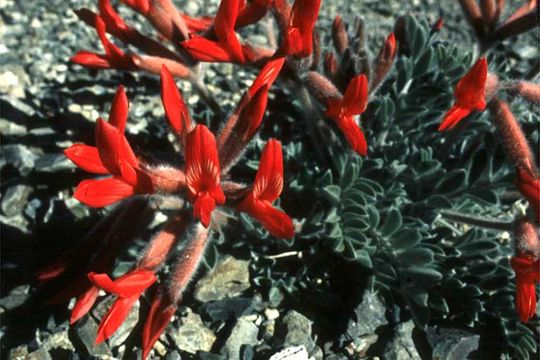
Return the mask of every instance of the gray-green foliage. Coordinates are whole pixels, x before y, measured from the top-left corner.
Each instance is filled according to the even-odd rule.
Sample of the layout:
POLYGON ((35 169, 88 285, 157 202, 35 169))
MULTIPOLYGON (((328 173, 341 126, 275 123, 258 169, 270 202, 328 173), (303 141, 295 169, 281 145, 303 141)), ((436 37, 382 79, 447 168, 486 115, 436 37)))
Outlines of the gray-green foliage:
MULTIPOLYGON (((294 137, 286 147, 286 172, 290 177, 281 203, 287 211, 302 222, 301 230, 293 241, 270 240, 262 228, 246 217, 241 220, 244 225, 241 244, 249 246, 252 256, 255 282, 270 289, 282 288, 300 298, 304 289, 325 291, 328 282, 315 280, 330 277, 329 253, 345 262, 358 263, 363 269, 367 284, 380 292, 389 306, 396 304, 421 327, 427 324, 451 327, 467 327, 480 334, 489 334, 485 343, 488 351, 501 353, 512 358, 527 359, 539 349, 532 330, 519 322, 513 303, 514 281, 508 259, 511 254, 511 244, 495 232, 458 227, 437 216, 441 209, 446 209, 473 214, 500 216, 511 211, 512 203, 501 197, 502 192, 514 190, 513 180, 515 175, 508 163, 487 112, 470 116, 452 133, 439 133, 437 129, 440 119, 451 103, 453 86, 472 64, 472 54, 457 46, 440 42, 435 34, 431 34, 426 23, 407 17, 407 55, 399 56, 393 72, 373 99, 361 122, 369 144, 369 156, 363 159, 351 154, 344 143, 332 141, 314 144, 305 128, 316 124, 315 119, 299 119, 303 113, 294 106, 288 112, 284 110, 279 129, 288 126, 304 129, 304 137, 294 137), (301 252, 303 256, 286 259, 265 259, 264 255, 288 252, 301 252), (329 155, 328 169, 322 166, 314 147, 329 155)), ((539 124, 539 118, 530 107, 517 103, 516 115, 525 122, 531 141, 538 140, 538 133, 531 124, 539 124)), ((496 53, 489 59, 491 70, 500 73, 509 69, 504 56, 496 53)))

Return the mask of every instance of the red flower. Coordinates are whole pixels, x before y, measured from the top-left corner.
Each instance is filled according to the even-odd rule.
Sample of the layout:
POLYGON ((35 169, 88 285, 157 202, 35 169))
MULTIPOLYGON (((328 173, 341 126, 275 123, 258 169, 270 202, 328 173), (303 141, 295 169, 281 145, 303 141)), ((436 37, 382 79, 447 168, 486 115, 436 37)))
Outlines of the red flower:
POLYGON ((211 62, 227 62, 244 63, 245 59, 241 44, 234 30, 240 7, 240 0, 222 0, 214 21, 214 31, 218 41, 213 41, 201 36, 194 36, 189 40, 181 42, 185 49, 197 60, 211 62))
POLYGON ((213 22, 213 18, 211 17, 206 16, 198 18, 191 17, 186 14, 181 14, 181 16, 187 26, 190 33, 198 33, 206 31, 210 28, 213 22))
POLYGON ((247 4, 245 0, 242 0, 240 4, 240 8, 237 19, 235 24, 235 28, 241 28, 257 22, 264 17, 272 4, 272 0, 253 0, 247 4))
POLYGON ((96 343, 98 344, 111 337, 128 315, 132 307, 144 291, 154 283, 157 279, 153 271, 142 269, 138 269, 124 275, 113 281, 108 275, 104 274, 89 273, 88 276, 91 282, 96 286, 106 291, 118 295, 117 299, 103 318, 98 328, 96 343))
POLYGON ((91 173, 102 174, 113 174, 110 178, 96 180, 94 179, 82 181, 77 187, 74 197, 89 206, 94 207, 102 207, 119 201, 136 193, 153 193, 153 188, 151 180, 147 174, 141 170, 139 163, 124 134, 128 111, 128 101, 122 86, 120 86, 113 101, 110 113, 109 123, 99 118, 97 122, 95 135, 96 147, 79 144, 74 145, 64 151, 65 155, 80 168, 91 173))
POLYGON ((284 49, 286 54, 301 57, 307 57, 312 53, 313 47, 313 33, 317 19, 321 2, 320 0, 296 0, 293 5, 291 12, 289 26, 285 35, 284 42, 284 49))
POLYGON ((341 99, 329 99, 326 114, 327 116, 333 119, 344 134, 352 148, 359 154, 365 156, 367 155, 367 143, 364 135, 353 117, 364 112, 368 103, 368 80, 364 73, 353 78, 348 85, 344 95, 341 99))
POLYGON ((176 85, 173 77, 168 68, 164 65, 162 65, 161 74, 161 97, 168 123, 175 133, 180 134, 184 134, 191 130, 191 119, 187 107, 179 90, 176 85))
POLYGON ((263 151, 260 161, 254 185, 252 190, 242 201, 238 208, 239 211, 245 212, 260 222, 272 235, 282 238, 290 238, 294 236, 294 227, 291 218, 285 213, 271 205, 278 198, 282 191, 283 187, 283 161, 282 156, 281 143, 274 139, 270 139, 267 143, 263 151))
POLYGON ((536 215, 536 222, 540 221, 540 178, 535 176, 529 171, 521 169, 518 169, 519 182, 518 183, 519 190, 528 201, 530 205, 534 210, 536 215))
POLYGON ((510 261, 512 267, 516 273, 516 297, 515 302, 517 311, 522 322, 527 323, 529 319, 535 315, 536 309, 536 301, 535 282, 540 282, 540 260, 534 260, 529 258, 519 257, 513 257, 510 261))
MULTIPOLYGON (((103 46, 106 54, 98 54, 86 51, 79 51, 69 60, 77 64, 91 68, 104 69, 111 68, 125 70, 136 70, 136 67, 133 62, 131 56, 127 55, 110 41, 108 39, 106 35, 106 24, 100 16, 96 16, 95 23, 96 30, 103 46)), ((113 23, 112 18, 110 23, 113 23)))
POLYGON ((187 134, 185 147, 186 181, 190 199, 194 204, 194 217, 200 219, 202 224, 207 228, 209 224, 211 214, 217 203, 221 205, 225 202, 225 196, 220 185, 220 167, 215 138, 205 125, 197 125, 194 130, 187 134))
POLYGON ((443 131, 455 127, 458 122, 475 110, 482 111, 486 108, 485 93, 485 87, 488 71, 486 58, 480 58, 469 71, 458 83, 454 91, 455 103, 445 114, 442 122, 439 127, 439 131, 443 131))
POLYGON ((176 305, 170 303, 170 299, 158 291, 155 296, 143 328, 142 341, 143 354, 142 359, 146 359, 153 346, 160 336, 176 311, 176 305))

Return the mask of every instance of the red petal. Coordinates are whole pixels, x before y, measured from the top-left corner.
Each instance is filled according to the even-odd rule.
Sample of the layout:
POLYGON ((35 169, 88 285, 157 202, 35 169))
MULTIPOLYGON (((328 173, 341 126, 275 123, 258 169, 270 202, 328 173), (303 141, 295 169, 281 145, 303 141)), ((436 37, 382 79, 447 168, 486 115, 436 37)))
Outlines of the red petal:
POLYGON ((95 139, 99 155, 102 162, 112 175, 121 176, 120 160, 122 152, 121 136, 116 127, 100 118, 98 118, 95 133, 95 139))
POLYGON ((106 54, 112 61, 117 62, 116 66, 122 64, 125 60, 125 55, 118 47, 108 40, 106 33, 106 27, 105 23, 101 17, 97 15, 96 20, 96 30, 104 48, 106 54))
POLYGON ((200 192, 210 191, 215 187, 219 186, 220 182, 220 168, 216 145, 215 137, 205 125, 197 125, 194 130, 189 133, 186 138, 185 152, 186 172, 186 180, 188 188, 192 195, 195 196, 200 192))
POLYGON ((212 212, 216 206, 216 202, 214 198, 207 192, 203 192, 198 195, 195 201, 193 208, 193 216, 201 221, 204 227, 208 227, 210 222, 212 212))
POLYGON ((486 58, 480 58, 463 78, 458 83, 454 93, 456 100, 456 105, 461 107, 470 109, 481 108, 482 111, 485 106, 485 83, 487 78, 488 68, 486 58), (479 105, 484 102, 483 107, 479 105))
POLYGON ((147 13, 150 7, 150 0, 121 0, 122 2, 137 11, 143 15, 147 13))
POLYGON ((70 320, 70 324, 74 324, 76 322, 89 312, 98 297, 99 293, 99 288, 92 285, 89 289, 78 297, 77 298, 75 305, 71 312, 70 320))
POLYGON ((275 59, 269 60, 261 70, 248 91, 249 96, 254 96, 258 92, 261 87, 266 85, 269 89, 270 88, 278 76, 282 68, 285 61, 285 57, 280 57, 275 59))
POLYGON ((307 56, 311 54, 313 41, 313 30, 318 16, 321 0, 295 0, 291 12, 291 26, 297 28, 301 34, 301 40, 302 51, 297 55, 303 56, 307 56))
POLYGON ((281 143, 275 139, 270 139, 263 150, 259 164, 259 166, 254 184, 253 195, 255 199, 264 200, 270 202, 270 203, 277 199, 281 193, 283 188, 283 161, 281 143))
POLYGON ((437 131, 445 131, 454 128, 459 122, 461 120, 470 114, 471 110, 467 109, 455 105, 449 109, 444 116, 442 121, 437 131))
POLYGON ((245 142, 253 136, 258 129, 261 123, 264 116, 267 104, 268 96, 268 87, 265 85, 253 96, 243 110, 240 115, 239 123, 243 123, 247 124, 247 131, 242 135, 238 134, 238 136, 242 136, 244 138, 242 140, 245 142))
POLYGON ((253 0, 239 11, 235 26, 237 28, 244 27, 255 23, 264 17, 272 4, 272 0, 253 0))
POLYGON ((70 159, 73 163, 83 170, 91 173, 100 174, 109 174, 109 171, 105 167, 102 162, 99 156, 98 149, 95 147, 79 144, 75 144, 70 147, 64 151, 65 156, 70 159))
POLYGON ((169 323, 176 310, 176 306, 172 304, 159 293, 157 293, 153 301, 145 323, 143 328, 142 339, 143 354, 142 359, 146 359, 156 341, 157 341, 161 334, 169 323))
POLYGON ((113 281, 107 274, 99 274, 92 272, 88 274, 88 277, 93 284, 106 291, 117 295, 120 297, 129 298, 141 293, 153 284, 157 279, 153 271, 142 269, 138 269, 127 273, 113 281))
POLYGON ((287 32, 285 36, 284 43, 285 51, 287 55, 298 55, 302 54, 303 50, 303 45, 302 36, 299 29, 295 27, 290 27, 287 32))
POLYGON ((368 100, 368 82, 367 78, 365 74, 361 74, 353 78, 349 83, 345 92, 341 105, 344 110, 344 115, 348 116, 352 115, 356 115, 360 114, 364 112, 367 106, 368 100))
POLYGON ((191 125, 191 121, 187 107, 178 88, 175 83, 174 79, 167 67, 163 64, 161 71, 161 97, 165 112, 169 125, 175 133, 180 134, 190 129, 191 125))
POLYGON ((212 25, 214 19, 211 17, 207 16, 198 18, 194 18, 189 16, 185 14, 181 14, 182 18, 187 26, 190 33, 197 33, 207 31, 212 25))
POLYGON ((111 5, 110 0, 99 0, 98 3, 99 12, 102 19, 111 32, 121 33, 125 31, 129 31, 130 29, 114 9, 111 5))
POLYGON ((340 117, 336 122, 336 123, 345 136, 350 145, 354 151, 363 156, 367 156, 367 142, 364 135, 362 131, 358 125, 352 117, 340 117))
POLYGON ((516 309, 519 315, 520 319, 523 323, 527 323, 535 314, 536 310, 536 301, 535 284, 533 283, 524 282, 517 281, 516 288, 516 297, 515 301, 516 305, 516 309))
POLYGON ((129 105, 128 99, 123 86, 121 84, 118 88, 112 103, 108 121, 110 124, 117 128, 120 133, 124 133, 128 117, 129 105))
POLYGON ((182 42, 182 45, 189 54, 194 58, 199 61, 208 62, 232 62, 233 60, 227 49, 222 46, 216 42, 207 39, 202 37, 193 37, 192 39, 188 40, 182 42))
POLYGON ((266 201, 261 201, 251 198, 246 198, 239 208, 242 211, 244 211, 261 223, 273 236, 280 238, 290 238, 294 236, 294 226, 291 218, 284 212, 272 206, 270 202, 266 201))
POLYGON ((109 60, 105 55, 97 54, 92 52, 84 51, 78 51, 74 56, 70 58, 70 61, 79 65, 91 68, 102 69, 108 69, 113 67, 109 60))
POLYGON ((234 28, 238 14, 240 2, 240 0, 221 0, 214 22, 214 26, 215 32, 218 38, 221 42, 225 42, 230 34, 234 33, 234 28))
POLYGON ((124 321, 128 315, 131 309, 141 294, 138 294, 134 296, 129 298, 125 298, 119 297, 113 304, 102 320, 98 328, 98 331, 95 343, 99 344, 113 335, 115 331, 119 328, 124 321))
POLYGON ((135 193, 134 188, 120 179, 114 177, 100 180, 86 180, 81 182, 77 187, 74 194, 75 198, 88 206, 97 208, 109 205, 131 196, 135 193))

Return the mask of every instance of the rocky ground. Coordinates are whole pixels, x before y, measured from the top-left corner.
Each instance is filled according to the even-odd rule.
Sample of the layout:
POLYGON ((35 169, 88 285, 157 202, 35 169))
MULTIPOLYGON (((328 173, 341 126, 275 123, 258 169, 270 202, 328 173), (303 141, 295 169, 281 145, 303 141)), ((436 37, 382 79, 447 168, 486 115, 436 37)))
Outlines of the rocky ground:
MULTIPOLYGON (((0 308, 1 320, 0 334, 2 359, 130 359, 140 356, 139 339, 129 333, 139 334, 139 304, 119 331, 109 342, 96 346, 94 340, 97 324, 112 299, 105 299, 83 321, 70 328, 68 324, 68 309, 65 305, 47 306, 33 279, 36 270, 53 259, 66 244, 80 238, 99 217, 99 212, 92 212, 70 197, 71 190, 84 175, 74 172, 74 167, 61 152, 74 142, 91 141, 95 118, 106 113, 117 85, 122 82, 128 86, 131 103, 130 113, 136 122, 129 130, 140 145, 160 147, 159 142, 166 138, 164 126, 154 124, 151 120, 162 117, 158 79, 144 74, 126 74, 115 72, 92 72, 70 64, 67 60, 79 49, 99 49, 95 34, 76 18, 73 9, 85 6, 95 9, 97 1, 28 1, 0 0, 1 57, 0 80, 0 128, 2 139, 0 166, 2 174, 0 214, 2 237, 1 267, 2 273, 0 308), (153 137, 143 136, 152 131, 153 137)), ((156 346, 153 357, 171 360, 185 358, 208 359, 333 359, 352 358, 415 359, 428 358, 461 359, 478 347, 479 337, 460 331, 443 332, 428 328, 427 339, 419 340, 412 321, 400 322, 385 318, 385 308, 376 293, 366 292, 340 337, 332 342, 319 342, 312 320, 296 309, 283 304, 283 294, 277 293, 270 299, 263 299, 249 275, 249 262, 223 254, 220 261, 193 286, 174 320, 156 346), (335 353, 333 349, 345 347, 346 352, 335 353)), ((338 13, 348 17, 360 13, 378 27, 373 37, 380 39, 391 29, 396 14, 428 8, 427 16, 435 21, 441 8, 432 1, 420 0, 382 2, 372 0, 360 2, 326 2, 322 16, 327 23, 338 13)), ((238 88, 243 88, 249 76, 228 66, 210 69, 208 76, 211 82, 214 75, 235 82, 238 88)), ((204 1, 183 2, 189 14, 212 12, 216 4, 203 8, 204 1)), ((210 86, 213 95, 230 107, 238 98, 226 99, 219 86, 210 86)), ((459 38, 468 31, 463 23, 457 25, 449 21, 452 36, 459 38)), ((456 5, 451 2, 443 2, 449 20, 460 15, 456 5)), ((198 97, 185 88, 189 104, 198 103, 198 97)), ((140 304, 141 315, 148 306, 140 304)))

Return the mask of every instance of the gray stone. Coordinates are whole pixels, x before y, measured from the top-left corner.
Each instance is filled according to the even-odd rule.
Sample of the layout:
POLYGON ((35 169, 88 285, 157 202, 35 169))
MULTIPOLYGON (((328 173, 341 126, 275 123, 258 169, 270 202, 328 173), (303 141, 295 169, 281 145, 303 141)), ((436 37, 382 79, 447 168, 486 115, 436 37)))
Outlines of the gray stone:
POLYGON ((6 310, 10 310, 20 306, 28 299, 30 286, 28 285, 21 285, 16 287, 6 296, 0 300, 0 306, 6 310))
POLYGON ((31 187, 26 185, 18 184, 8 188, 5 192, 2 197, 1 206, 2 212, 8 217, 13 217, 19 215, 21 215, 26 204, 29 196, 32 191, 31 187))
POLYGON ((59 153, 55 154, 45 154, 38 158, 35 164, 35 170, 40 172, 44 172, 51 173, 62 171, 74 168, 73 164, 64 154, 59 153))
POLYGON ((171 351, 173 352, 169 352, 165 358, 165 360, 181 360, 181 356, 179 352, 177 351, 171 351))
POLYGON ((10 350, 9 356, 9 360, 25 360, 25 359, 28 354, 28 346, 26 345, 22 345, 17 347, 10 350))
POLYGON ((294 310, 290 310, 283 318, 282 325, 284 328, 285 334, 282 345, 286 347, 304 345, 309 352, 311 352, 315 345, 315 343, 312 338, 312 321, 300 313, 294 310))
POLYGON ((362 302, 359 304, 355 310, 356 321, 350 324, 348 331, 348 334, 353 337, 369 334, 373 334, 377 328, 388 323, 388 322, 385 316, 386 308, 376 293, 370 291, 366 291, 363 296, 362 302))
POLYGON ((39 349, 37 350, 32 352, 27 355, 24 359, 25 360, 52 360, 52 358, 48 351, 44 349, 39 349))
POLYGON ((76 351, 70 340, 68 334, 67 328, 59 332, 54 333, 42 340, 40 347, 48 351, 54 349, 60 349, 72 351, 76 351))
POLYGON ((407 359, 418 360, 422 360, 416 349, 412 337, 412 332, 414 328, 414 324, 412 320, 398 324, 395 328, 393 337, 386 346, 383 358, 386 360, 403 360, 407 359))
POLYGON ((26 146, 17 144, 18 145, 7 145, 3 147, 2 153, 0 159, 0 168, 2 168, 7 164, 14 166, 19 172, 22 176, 26 176, 31 172, 34 167, 35 162, 37 155, 33 152, 26 146))
POLYGON ((8 121, 4 119, 0 119, 0 133, 1 133, 5 136, 22 136, 27 134, 27 131, 26 127, 12 122, 8 121))
POLYGON ((187 314, 179 319, 179 325, 173 328, 169 333, 178 349, 195 355, 198 351, 210 351, 216 338, 213 332, 204 325, 199 315, 194 313, 188 308, 187 310, 187 314))
POLYGON ((87 316, 82 319, 78 321, 76 326, 72 328, 78 340, 80 340, 82 347, 90 356, 101 357, 108 357, 112 356, 111 352, 106 343, 106 341, 96 345, 95 341, 98 327, 98 323, 91 316, 87 316))
POLYGON ((240 352, 243 345, 248 345, 255 346, 258 342, 257 336, 258 334, 258 327, 249 319, 252 317, 240 317, 237 321, 230 334, 224 346, 221 350, 221 353, 229 360, 240 360, 240 352))
POLYGON ((249 278, 249 261, 238 260, 230 256, 227 256, 219 262, 213 270, 197 283, 194 295, 197 300, 201 302, 215 301, 230 297, 235 297, 250 287, 249 278))
POLYGON ((449 360, 459 360, 469 358, 469 354, 478 349, 480 336, 464 331, 456 329, 444 329, 432 327, 427 328, 427 338, 433 349, 433 358, 449 360))

